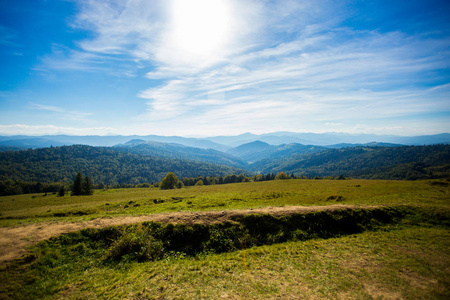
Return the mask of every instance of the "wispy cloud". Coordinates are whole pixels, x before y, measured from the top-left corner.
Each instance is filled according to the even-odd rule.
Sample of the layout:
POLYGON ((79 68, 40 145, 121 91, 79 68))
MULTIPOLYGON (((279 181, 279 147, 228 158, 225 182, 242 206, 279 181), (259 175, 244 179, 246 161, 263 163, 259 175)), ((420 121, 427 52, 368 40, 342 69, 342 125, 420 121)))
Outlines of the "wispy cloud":
POLYGON ((48 111, 61 113, 66 112, 66 110, 60 107, 45 105, 34 103, 30 103, 30 108, 33 109, 48 111))
MULTIPOLYGON (((150 88, 136 92, 147 104, 147 110, 135 119, 149 127, 161 126, 168 134, 192 132, 222 132, 237 133, 245 131, 263 132, 277 130, 306 131, 326 131, 334 124, 343 130, 366 130, 376 132, 388 129, 376 123, 387 119, 439 111, 450 112, 450 88, 439 70, 450 69, 450 38, 423 34, 412 35, 396 30, 388 31, 352 28, 344 24, 349 12, 345 2, 339 4, 334 1, 228 1, 226 44, 207 55, 200 50, 184 48, 172 39, 176 32, 171 7, 174 1, 147 1, 143 0, 113 1, 84 0, 77 2, 81 11, 72 25, 93 32, 92 38, 77 42, 78 50, 56 46, 52 55, 42 61, 47 68, 58 69, 104 71, 110 69, 125 76, 134 75, 137 68, 146 67, 150 88)), ((419 130, 423 124, 402 121, 388 123, 392 129, 419 130)), ((439 130, 448 131, 443 125, 439 130)))
MULTIPOLYGON (((444 67, 449 67, 449 62, 444 60, 438 53, 442 41, 423 41, 402 35, 396 32, 382 35, 377 32, 353 32, 346 30, 338 34, 327 34, 307 37, 278 45, 248 54, 238 55, 230 59, 229 64, 222 67, 174 80, 170 80, 163 86, 152 88, 139 95, 148 99, 148 117, 158 116, 170 118, 177 117, 181 114, 191 114, 197 118, 204 118, 206 122, 217 122, 223 124, 238 123, 246 127, 252 124, 263 124, 268 120, 292 130, 303 127, 307 122, 328 121, 361 118, 382 118, 439 109, 448 111, 449 104, 435 98, 437 89, 429 89, 420 74, 444 67), (171 107, 176 107, 172 114, 159 114, 171 107), (203 111, 199 112, 195 106, 197 102, 204 104, 203 111), (208 103, 216 95, 222 100, 208 103), (354 35, 351 39, 342 37, 341 34, 354 35), (432 102, 423 100, 434 98, 432 102)), ((441 97, 449 94, 449 88, 445 86, 439 88, 441 97)))
POLYGON ((45 105, 37 103, 29 103, 28 107, 29 109, 45 111, 53 113, 55 113, 54 115, 59 117, 60 118, 68 120, 76 120, 80 121, 85 120, 90 116, 94 114, 93 113, 87 112, 82 112, 73 110, 69 110, 61 107, 48 105, 45 105))

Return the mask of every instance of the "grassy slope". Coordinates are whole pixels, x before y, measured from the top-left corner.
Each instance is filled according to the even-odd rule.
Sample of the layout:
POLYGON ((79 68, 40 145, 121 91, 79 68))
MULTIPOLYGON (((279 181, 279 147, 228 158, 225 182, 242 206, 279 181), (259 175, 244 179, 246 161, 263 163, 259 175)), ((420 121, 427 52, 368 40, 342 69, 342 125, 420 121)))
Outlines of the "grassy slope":
POLYGON ((20 195, 0 197, 0 226, 7 226, 20 224, 53 221, 72 221, 123 215, 141 215, 166 212, 239 209, 269 206, 350 204, 355 205, 396 205, 400 204, 433 206, 448 209, 450 190, 447 182, 442 182, 442 185, 432 185, 433 181, 393 181, 371 180, 284 180, 276 181, 193 187, 176 190, 140 189, 131 189, 96 191, 93 196, 66 197, 58 197, 54 195, 20 195), (331 196, 343 196, 338 203, 334 200, 326 200, 331 196), (164 200, 163 203, 155 204, 153 200, 164 200))

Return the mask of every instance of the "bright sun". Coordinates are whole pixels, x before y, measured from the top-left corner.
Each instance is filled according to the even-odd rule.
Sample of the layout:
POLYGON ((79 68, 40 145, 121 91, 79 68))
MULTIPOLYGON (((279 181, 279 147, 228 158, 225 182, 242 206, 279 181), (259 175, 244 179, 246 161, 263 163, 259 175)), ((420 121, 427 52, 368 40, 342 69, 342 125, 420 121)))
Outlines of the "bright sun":
POLYGON ((211 60, 225 48, 229 35, 229 8, 225 0, 173 0, 171 12, 171 43, 181 55, 186 55, 193 59, 211 60))

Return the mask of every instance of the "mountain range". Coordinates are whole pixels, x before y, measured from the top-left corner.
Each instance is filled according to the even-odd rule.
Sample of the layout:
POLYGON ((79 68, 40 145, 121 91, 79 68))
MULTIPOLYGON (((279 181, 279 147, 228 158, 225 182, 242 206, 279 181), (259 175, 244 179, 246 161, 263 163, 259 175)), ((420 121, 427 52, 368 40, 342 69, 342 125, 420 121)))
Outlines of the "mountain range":
POLYGON ((123 136, 119 135, 111 136, 81 136, 59 135, 29 136, 0 136, 0 146, 16 147, 25 149, 80 144, 94 146, 113 146, 119 144, 124 144, 132 140, 139 140, 148 142, 173 143, 180 144, 185 146, 206 149, 212 149, 223 152, 241 145, 257 141, 260 141, 275 146, 294 143, 306 145, 311 145, 333 147, 345 147, 352 144, 385 143, 403 145, 421 145, 444 144, 450 143, 450 133, 445 133, 433 135, 409 136, 380 135, 368 134, 324 133, 303 133, 281 132, 274 132, 265 134, 257 135, 249 133, 233 136, 219 136, 200 138, 189 138, 177 136, 163 136, 153 135, 141 136, 135 135, 123 136))
MULTIPOLYGON (((169 172, 174 172, 178 177, 223 176, 230 174, 252 176, 258 174, 275 174, 282 172, 310 178, 317 177, 347 177, 377 179, 417 179, 450 178, 450 155, 449 134, 405 138, 401 137, 391 138, 392 143, 384 142, 373 142, 363 143, 368 137, 333 134, 323 136, 312 134, 308 138, 318 140, 325 137, 331 141, 340 143, 327 145, 307 144, 298 143, 300 138, 298 134, 280 133, 269 135, 258 135, 247 134, 231 137, 218 137, 207 139, 200 139, 176 137, 141 136, 114 136, 110 137, 82 136, 75 137, 69 136, 17 137, 0 138, 0 191, 3 187, 16 190, 18 182, 70 183, 74 175, 79 171, 92 177, 95 183, 116 186, 130 185, 134 186, 145 183, 158 182, 169 172), (431 145, 401 145, 401 139, 410 143, 435 143, 431 145), (79 145, 88 142, 94 145, 79 145), (108 144, 111 146, 98 146, 102 144, 108 144), (360 143, 348 143, 352 141, 360 143)), ((0 195, 8 194, 5 189, 0 195)))

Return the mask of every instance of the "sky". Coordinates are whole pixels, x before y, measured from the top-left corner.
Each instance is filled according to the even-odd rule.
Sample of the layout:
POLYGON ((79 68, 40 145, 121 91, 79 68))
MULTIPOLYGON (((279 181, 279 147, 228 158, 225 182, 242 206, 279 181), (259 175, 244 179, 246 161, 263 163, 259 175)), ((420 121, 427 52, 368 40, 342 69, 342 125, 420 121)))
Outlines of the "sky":
POLYGON ((0 135, 32 135, 55 134, 84 135, 129 135, 204 136, 235 135, 247 132, 258 134, 280 131, 323 133, 332 132, 383 134, 411 136, 450 132, 450 2, 434 0, 383 0, 369 1, 285 0, 281 1, 247 0, 1 0, 0 5, 0 135))

